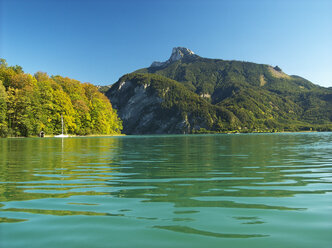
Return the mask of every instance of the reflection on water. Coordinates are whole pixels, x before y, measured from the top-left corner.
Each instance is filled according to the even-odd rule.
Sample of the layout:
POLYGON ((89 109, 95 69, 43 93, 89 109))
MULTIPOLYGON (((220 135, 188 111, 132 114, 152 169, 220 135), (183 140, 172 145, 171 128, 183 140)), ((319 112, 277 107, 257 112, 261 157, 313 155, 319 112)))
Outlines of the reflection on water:
POLYGON ((213 247, 227 246, 266 247, 310 247, 314 244, 319 247, 328 247, 332 240, 329 234, 332 227, 332 133, 291 134, 166 136, 139 136, 102 138, 32 139, 0 139, 0 247, 17 247, 24 243, 36 247, 60 247, 82 247, 82 245, 97 247, 108 247, 110 243, 115 247, 199 247, 203 245, 213 247))
POLYGON ((153 227, 157 228, 174 231, 176 232, 180 232, 184 233, 201 235, 214 237, 223 238, 245 238, 264 237, 268 235, 250 234, 252 235, 244 234, 227 234, 217 233, 206 231, 196 229, 185 226, 179 226, 173 225, 175 226, 155 226, 153 227))

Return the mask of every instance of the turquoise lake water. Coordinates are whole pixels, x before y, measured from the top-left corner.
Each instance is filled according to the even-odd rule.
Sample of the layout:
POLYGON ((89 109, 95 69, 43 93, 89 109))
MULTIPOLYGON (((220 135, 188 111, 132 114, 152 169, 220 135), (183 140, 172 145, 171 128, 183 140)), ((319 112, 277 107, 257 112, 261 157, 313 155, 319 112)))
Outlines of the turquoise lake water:
POLYGON ((34 138, 0 139, 0 247, 50 248, 57 247, 182 247, 302 247, 332 247, 332 133, 287 133, 281 134, 195 135, 105 137, 60 139, 52 138, 34 138))

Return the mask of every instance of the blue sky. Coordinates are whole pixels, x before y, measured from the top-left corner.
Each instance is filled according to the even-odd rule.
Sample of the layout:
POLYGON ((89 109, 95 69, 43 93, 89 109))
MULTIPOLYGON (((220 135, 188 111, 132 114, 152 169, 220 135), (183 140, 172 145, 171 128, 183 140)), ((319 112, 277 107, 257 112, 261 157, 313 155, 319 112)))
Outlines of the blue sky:
POLYGON ((0 0, 0 57, 5 58, 10 65, 21 65, 25 72, 32 73, 43 71, 51 75, 60 75, 99 85, 115 83, 123 74, 148 66, 154 61, 163 61, 168 59, 174 46, 183 46, 189 48, 202 57, 247 61, 280 66, 286 74, 302 76, 317 84, 332 87, 332 0, 231 0, 227 1, 219 0, 46 0, 0 0))

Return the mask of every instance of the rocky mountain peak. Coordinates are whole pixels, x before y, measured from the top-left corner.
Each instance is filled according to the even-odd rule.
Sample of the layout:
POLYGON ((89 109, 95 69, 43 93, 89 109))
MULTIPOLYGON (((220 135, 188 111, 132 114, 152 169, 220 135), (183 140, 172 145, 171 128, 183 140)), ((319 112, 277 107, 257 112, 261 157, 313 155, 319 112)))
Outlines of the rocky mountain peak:
POLYGON ((191 50, 184 47, 176 47, 174 48, 173 48, 171 56, 169 60, 172 62, 182 59, 184 56, 193 55, 194 55, 194 51, 193 53, 191 50))
POLYGON ((163 62, 153 62, 151 65, 151 67, 158 67, 166 65, 179 60, 187 56, 190 56, 195 55, 194 52, 187 48, 183 47, 176 47, 172 49, 172 53, 170 57, 167 61, 163 62))

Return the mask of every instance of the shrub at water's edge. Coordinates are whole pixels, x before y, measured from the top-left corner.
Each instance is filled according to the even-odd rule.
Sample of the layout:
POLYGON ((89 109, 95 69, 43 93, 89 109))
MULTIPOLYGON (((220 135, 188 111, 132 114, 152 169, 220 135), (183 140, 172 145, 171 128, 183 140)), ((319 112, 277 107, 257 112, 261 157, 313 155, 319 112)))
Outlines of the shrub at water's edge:
POLYGON ((38 135, 42 130, 48 135, 58 134, 61 133, 61 115, 63 115, 66 131, 69 134, 79 135, 102 134, 108 135, 113 134, 120 134, 122 129, 122 123, 109 101, 94 85, 87 83, 80 83, 79 81, 65 77, 57 76, 49 76, 45 73, 41 72, 37 72, 34 76, 23 72, 22 67, 18 66, 8 66, 5 60, 1 58, 0 65, 0 137, 13 136, 33 136, 38 135))

